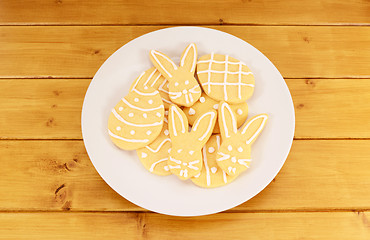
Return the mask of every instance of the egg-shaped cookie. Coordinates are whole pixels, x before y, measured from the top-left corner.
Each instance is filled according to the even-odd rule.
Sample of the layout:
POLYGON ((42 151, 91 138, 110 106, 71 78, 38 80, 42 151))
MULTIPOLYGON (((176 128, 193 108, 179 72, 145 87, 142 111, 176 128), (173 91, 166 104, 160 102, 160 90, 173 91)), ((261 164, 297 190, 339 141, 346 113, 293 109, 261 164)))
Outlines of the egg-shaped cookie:
POLYGON ((163 176, 170 175, 171 173, 168 166, 168 162, 169 152, 171 149, 171 141, 169 136, 168 123, 164 122, 162 130, 158 137, 150 144, 142 148, 136 150, 139 158, 144 167, 150 172, 157 175, 163 176))
POLYGON ((207 95, 216 100, 235 104, 244 102, 252 96, 254 89, 255 80, 253 74, 246 64, 232 57, 225 55, 211 53, 200 57, 197 63, 197 75, 203 89, 207 95))
MULTIPOLYGON (((220 101, 214 100, 204 93, 203 92, 200 98, 193 106, 189 107, 185 107, 183 110, 185 114, 188 119, 190 125, 193 125, 194 122, 198 117, 207 112, 211 109, 215 109, 217 111, 220 101)), ((241 103, 237 104, 230 104, 231 109, 236 113, 237 126, 240 127, 246 120, 248 116, 248 105, 245 101, 241 103)), ((214 128, 213 133, 219 133, 220 131, 218 122, 216 120, 216 124, 214 128)))
POLYGON ((220 135, 218 134, 216 135, 212 135, 202 150, 203 156, 203 166, 201 172, 197 175, 191 178, 192 182, 201 187, 208 188, 213 188, 223 186, 233 181, 237 176, 231 176, 227 174, 218 166, 216 161, 217 155, 218 150, 220 146, 220 135))

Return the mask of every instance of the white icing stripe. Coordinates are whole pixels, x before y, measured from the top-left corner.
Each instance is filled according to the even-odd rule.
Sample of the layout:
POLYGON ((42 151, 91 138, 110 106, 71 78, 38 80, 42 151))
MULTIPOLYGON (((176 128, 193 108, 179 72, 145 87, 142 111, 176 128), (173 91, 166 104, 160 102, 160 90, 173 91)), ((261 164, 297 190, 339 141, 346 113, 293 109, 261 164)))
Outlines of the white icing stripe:
POLYGON ((216 116, 214 112, 209 112, 205 114, 200 117, 197 121, 193 127, 194 131, 196 131, 202 119, 208 115, 211 115, 211 118, 209 122, 208 127, 206 131, 198 140, 201 141, 205 138, 212 129, 210 128, 212 128, 211 123, 212 122, 214 117, 216 116))
POLYGON ((222 170, 223 175, 223 179, 225 184, 227 183, 227 177, 225 172, 223 171, 222 170))
POLYGON ((171 169, 175 169, 180 168, 182 167, 180 165, 174 166, 169 165, 170 170, 171 169))
MULTIPOLYGON (((226 63, 225 67, 224 76, 224 83, 227 83, 228 63, 228 55, 226 55, 225 58, 226 63)), ((226 102, 228 100, 227 89, 226 85, 224 85, 224 98, 226 102)))
POLYGON ((182 176, 186 178, 188 177, 188 170, 186 169, 184 169, 180 171, 180 176, 182 176))
POLYGON ((239 164, 244 166, 248 168, 250 167, 246 164, 246 162, 250 162, 253 160, 249 159, 239 159, 238 162, 239 164))
POLYGON ((183 163, 179 160, 177 160, 170 156, 169 160, 170 158, 170 161, 176 162, 175 163, 179 164, 183 163))
POLYGON ((254 87, 254 84, 238 83, 228 83, 230 82, 224 83, 217 83, 211 82, 209 83, 204 83, 201 85, 218 85, 225 86, 223 85, 230 86, 234 85, 239 86, 237 85, 243 86, 247 86, 254 87))
POLYGON ((189 99, 187 94, 183 94, 185 95, 186 104, 189 104, 189 99))
MULTIPOLYGON (((222 71, 212 70, 209 69, 209 70, 198 71, 197 73, 199 74, 204 73, 217 73, 226 74, 224 73, 229 74, 238 74, 240 73, 238 72, 233 72, 227 71, 227 69, 226 67, 226 71, 222 71)), ((253 73, 251 72, 242 72, 239 74, 243 75, 253 75, 253 73)))
POLYGON ((141 79, 145 73, 144 71, 142 74, 141 72, 141 74, 137 79, 135 82, 133 88, 132 86, 132 90, 135 89, 138 83, 141 79))
POLYGON ((168 158, 162 158, 164 159, 160 159, 159 161, 153 163, 150 168, 149 171, 152 172, 153 172, 156 165, 160 163, 168 160, 168 158))
POLYGON ((157 110, 165 107, 163 105, 162 103, 160 106, 154 108, 150 108, 146 109, 147 108, 141 108, 131 104, 132 103, 130 103, 124 98, 120 99, 127 105, 132 108, 143 111, 152 111, 157 110))
POLYGON ((154 69, 144 84, 145 87, 147 84, 151 79, 154 74, 154 73, 158 70, 154 69))
POLYGON ((164 85, 168 82, 167 81, 166 79, 165 81, 162 81, 164 82, 160 85, 159 90, 164 92, 168 94, 170 93, 168 91, 164 89, 164 85))
POLYGON ((257 117, 248 123, 244 128, 242 132, 242 135, 245 134, 245 133, 248 128, 252 123, 260 118, 263 118, 263 120, 256 132, 253 134, 251 138, 246 141, 247 144, 250 144, 262 130, 267 120, 267 116, 263 115, 261 115, 257 117))
POLYGON ((180 96, 181 98, 182 93, 180 92, 169 92, 170 96, 170 98, 175 99, 179 98, 180 96))
POLYGON ((242 62, 238 61, 240 62, 232 62, 228 61, 230 62, 223 61, 219 61, 211 59, 209 60, 202 60, 197 62, 200 63, 210 63, 208 62, 223 64, 227 63, 232 65, 233 64, 237 65, 238 64, 245 65, 246 67, 246 64, 242 62))
POLYGON ((162 102, 163 101, 169 104, 172 104, 172 102, 164 98, 162 98, 162 102))
POLYGON ((136 89, 133 89, 133 91, 140 95, 147 96, 154 96, 158 94, 160 93, 156 90, 154 92, 146 93, 141 92, 136 89))
POLYGON ((220 136, 218 135, 216 135, 217 149, 217 151, 220 147, 220 136))
POLYGON ((210 186, 211 182, 208 163, 207 160, 207 158, 206 147, 203 147, 203 159, 206 172, 206 176, 207 186, 210 186))
POLYGON ((222 157, 217 159, 217 161, 221 161, 226 160, 230 158, 230 155, 225 154, 221 152, 218 152, 218 154, 222 155, 222 157))
POLYGON ((193 98, 190 92, 190 90, 188 95, 189 95, 190 102, 193 102, 193 98))
POLYGON ((189 54, 189 49, 192 48, 193 48, 193 61, 191 69, 191 72, 194 72, 195 71, 196 57, 195 58, 196 54, 195 47, 194 43, 193 43, 189 45, 186 50, 182 59, 181 58, 181 63, 180 63, 182 67, 184 66, 186 57, 187 57, 188 52, 189 54))
POLYGON ((199 170, 199 168, 192 165, 195 164, 196 164, 200 162, 201 161, 197 160, 195 161, 189 162, 187 167, 194 170, 199 170))
POLYGON ((198 85, 195 86, 190 89, 189 88, 189 92, 194 93, 200 93, 200 91, 195 91, 196 88, 198 88, 198 85))
POLYGON ((238 96, 240 100, 241 98, 241 84, 240 86, 241 82, 241 74, 242 66, 243 65, 239 64, 239 69, 238 84, 239 82, 238 89, 238 96))
POLYGON ((172 76, 164 67, 159 60, 155 55, 156 54, 162 57, 168 61, 173 66, 174 70, 177 70, 177 66, 173 63, 173 61, 166 56, 154 50, 152 50, 151 53, 153 57, 155 60, 167 74, 171 79, 172 77, 172 76))
POLYGON ((161 142, 157 148, 157 149, 154 150, 154 149, 148 146, 145 147, 150 150, 150 151, 155 153, 159 151, 162 146, 168 141, 169 142, 171 142, 170 138, 167 138, 165 139, 161 142))
POLYGON ((226 124, 225 107, 226 107, 229 112, 229 113, 231 116, 232 125, 233 131, 236 135, 237 131, 236 121, 234 115, 228 104, 227 104, 224 102, 221 107, 221 118, 222 120, 225 133, 225 135, 228 139, 230 136, 228 126, 226 124))
POLYGON ((153 87, 161 76, 160 72, 159 75, 157 77, 150 86, 153 87))
MULTIPOLYGON (((211 59, 210 60, 208 69, 211 70, 212 61, 213 61, 214 54, 212 51, 211 55, 211 59)), ((207 83, 211 83, 211 78, 210 80, 211 76, 211 72, 209 72, 211 71, 207 72, 208 78, 207 83)), ((208 93, 212 92, 211 91, 211 85, 208 85, 208 93)), ((199 72, 198 70, 197 75, 199 72)))
POLYGON ((137 124, 129 122, 122 118, 115 110, 114 108, 112 111, 112 112, 115 117, 120 121, 128 125, 138 127, 144 127, 155 126, 162 125, 163 123, 163 121, 151 123, 152 124, 137 124))
POLYGON ((181 123, 182 130, 180 131, 183 133, 185 133, 185 126, 184 121, 181 114, 179 113, 178 109, 174 106, 171 107, 172 115, 171 113, 172 117, 172 121, 174 136, 177 136, 177 134, 175 122, 174 117, 174 113, 176 113, 181 123))
POLYGON ((108 129, 108 131, 109 135, 113 137, 121 140, 127 142, 141 142, 145 143, 149 141, 148 139, 128 139, 118 136, 113 133, 108 129))

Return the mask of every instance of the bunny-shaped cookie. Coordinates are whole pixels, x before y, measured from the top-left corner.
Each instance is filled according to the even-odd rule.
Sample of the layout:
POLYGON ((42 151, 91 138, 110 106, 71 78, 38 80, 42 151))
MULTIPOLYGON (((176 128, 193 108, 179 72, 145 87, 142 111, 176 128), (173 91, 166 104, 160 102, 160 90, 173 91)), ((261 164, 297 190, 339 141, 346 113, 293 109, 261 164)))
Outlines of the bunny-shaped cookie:
POLYGON ((160 72, 169 82, 169 94, 172 102, 182 106, 191 106, 200 98, 201 94, 201 89, 197 81, 194 76, 197 60, 197 51, 196 46, 193 42, 192 44, 188 45, 182 54, 180 64, 178 67, 169 57, 162 53, 155 50, 150 51, 150 58, 153 64, 160 72))
POLYGON ((151 68, 143 73, 136 79, 131 87, 128 95, 121 99, 121 101, 115 106, 110 115, 108 121, 108 132, 114 144, 121 148, 121 149, 130 150, 141 148, 149 144, 155 140, 162 130, 164 115, 164 108, 162 99, 158 91, 144 84, 148 79, 156 77, 159 73, 155 68, 151 68), (152 73, 156 70, 156 74, 152 73))
POLYGON ((237 175, 248 168, 251 161, 251 146, 263 129, 268 119, 268 114, 263 114, 257 115, 248 120, 238 132, 235 116, 229 105, 225 102, 221 102, 218 112, 219 120, 219 125, 222 139, 222 143, 219 149, 217 159, 217 164, 228 174, 232 176, 237 175))
POLYGON ((176 175, 181 179, 184 180, 200 173, 203 162, 202 154, 201 150, 210 137, 214 127, 216 119, 216 111, 212 110, 200 116, 195 122, 190 132, 188 132, 188 121, 185 115, 181 109, 175 105, 170 105, 168 123, 172 146, 168 163, 171 172, 176 175))

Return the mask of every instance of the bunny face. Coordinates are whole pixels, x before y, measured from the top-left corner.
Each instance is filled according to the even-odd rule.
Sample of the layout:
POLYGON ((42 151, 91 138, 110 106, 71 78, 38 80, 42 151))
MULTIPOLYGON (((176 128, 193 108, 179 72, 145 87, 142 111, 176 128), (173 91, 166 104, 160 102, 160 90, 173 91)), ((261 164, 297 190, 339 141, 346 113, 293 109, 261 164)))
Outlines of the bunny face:
POLYGON ((221 102, 219 109, 219 123, 222 139, 222 143, 219 149, 217 159, 217 164, 228 174, 232 176, 237 175, 248 168, 251 161, 251 146, 263 129, 267 121, 268 117, 266 114, 262 114, 255 116, 247 121, 242 128, 238 132, 235 114, 226 102, 221 102))
POLYGON ((181 179, 184 180, 196 175, 201 171, 203 160, 201 150, 202 148, 208 140, 213 130, 216 119, 216 112, 213 110, 204 114, 197 119, 194 124, 191 132, 188 132, 188 122, 186 117, 182 110, 175 105, 171 105, 168 118, 169 124, 169 129, 172 146, 168 163, 170 171, 181 179))
POLYGON ((194 42, 185 49, 181 57, 180 66, 177 66, 169 57, 162 53, 154 50, 152 50, 150 54, 150 58, 153 64, 160 72, 169 82, 169 94, 171 101, 179 105, 186 106, 191 106, 200 98, 201 92, 200 86, 194 76, 196 66, 197 58, 197 50, 194 42))

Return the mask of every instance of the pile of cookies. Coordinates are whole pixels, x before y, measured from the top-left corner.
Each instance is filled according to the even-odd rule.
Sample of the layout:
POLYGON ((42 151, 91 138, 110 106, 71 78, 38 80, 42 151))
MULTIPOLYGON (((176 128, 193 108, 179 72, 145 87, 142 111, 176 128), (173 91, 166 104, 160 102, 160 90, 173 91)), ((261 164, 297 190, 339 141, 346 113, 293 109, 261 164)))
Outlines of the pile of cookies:
POLYGON ((155 50, 150 51, 150 58, 154 66, 141 74, 133 83, 128 94, 113 108, 108 121, 108 132, 113 143, 120 148, 126 150, 136 150, 139 158, 146 169, 155 174, 163 176, 173 174, 183 180, 189 179, 197 185, 206 188, 219 187, 231 182, 242 172, 249 168, 251 161, 251 146, 265 126, 268 116, 264 114, 257 115, 246 121, 248 113, 248 106, 246 102, 253 94, 255 81, 252 71, 242 62, 230 56, 212 53, 198 58, 196 45, 192 43, 183 51, 179 65, 175 64, 167 55, 155 50))

